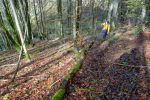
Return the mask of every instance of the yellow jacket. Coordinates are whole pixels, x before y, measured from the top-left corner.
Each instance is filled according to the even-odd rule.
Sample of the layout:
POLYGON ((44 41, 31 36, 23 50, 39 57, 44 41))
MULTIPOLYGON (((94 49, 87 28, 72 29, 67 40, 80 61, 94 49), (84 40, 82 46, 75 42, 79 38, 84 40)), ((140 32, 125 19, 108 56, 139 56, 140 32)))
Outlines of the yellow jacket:
POLYGON ((108 33, 110 32, 110 24, 108 24, 105 22, 101 24, 103 28, 103 29, 107 30, 107 34, 108 33))

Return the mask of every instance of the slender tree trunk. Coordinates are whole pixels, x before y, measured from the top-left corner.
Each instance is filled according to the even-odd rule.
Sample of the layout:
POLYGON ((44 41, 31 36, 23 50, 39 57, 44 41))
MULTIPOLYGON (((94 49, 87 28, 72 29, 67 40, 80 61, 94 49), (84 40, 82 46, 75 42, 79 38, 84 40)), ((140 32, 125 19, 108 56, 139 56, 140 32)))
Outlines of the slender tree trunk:
MULTIPOLYGON (((16 39, 16 38, 15 38, 16 36, 13 37, 13 35, 18 35, 15 30, 15 34, 12 35, 11 33, 13 32, 11 32, 7 28, 5 24, 2 17, 2 13, 0 12, 0 18, 1 20, 0 20, 0 26, 5 33, 4 35, 8 43, 7 44, 9 44, 10 41, 15 46, 16 50, 19 50, 20 49, 20 45, 16 39), (8 39, 10 40, 8 41, 8 39)), ((7 45, 8 47, 9 45, 7 45)), ((16 27, 14 26, 14 27, 16 27)), ((12 18, 12 17, 11 17, 12 18)), ((14 24, 15 25, 15 24, 14 24)), ((9 48, 10 48, 10 47, 9 48)))
POLYGON ((31 29, 30 16, 28 8, 29 8, 28 5, 28 0, 23 0, 25 4, 25 17, 27 25, 27 29, 28 33, 27 31, 28 35, 28 42, 29 44, 32 43, 32 36, 31 29))
POLYGON ((150 5, 149 7, 150 3, 150 0, 145 0, 146 12, 146 16, 145 20, 146 18, 145 24, 148 26, 150 26, 150 5))
POLYGON ((62 0, 57 0, 57 4, 58 16, 60 29, 60 35, 63 36, 63 25, 62 12, 62 0))
POLYGON ((46 26, 47 26, 46 23, 46 15, 44 11, 44 2, 46 2, 46 0, 42 0, 44 1, 41 0, 41 5, 42 15, 43 16, 42 19, 43 23, 43 27, 45 35, 47 35, 47 41, 48 39, 48 34, 46 26))
POLYGON ((37 25, 38 35, 41 36, 43 35, 40 33, 40 29, 38 21, 37 12, 36 6, 35 5, 36 1, 34 0, 33 1, 34 8, 35 20, 37 25))
POLYGON ((119 7, 118 10, 119 8, 118 14, 118 18, 120 23, 123 24, 127 24, 127 17, 128 5, 126 1, 127 0, 122 0, 120 3, 119 7))
MULTIPOLYGON (((3 23, 4 25, 3 26, 5 27, 5 30, 7 30, 7 32, 6 33, 9 33, 9 36, 8 36, 9 38, 13 38, 13 40, 12 40, 13 44, 15 44, 16 48, 18 48, 18 46, 20 46, 22 44, 20 43, 20 39, 19 39, 18 32, 17 32, 17 29, 15 25, 15 23, 14 21, 11 14, 8 0, 2 0, 4 6, 4 10, 6 15, 7 20, 9 23, 12 29, 13 29, 13 32, 12 31, 11 32, 9 30, 7 30, 7 26, 5 25, 5 23, 3 23), (13 34, 12 34, 13 33, 13 34)), ((2 18, 1 18, 2 19, 2 18)), ((8 34, 7 35, 8 35, 8 34)))
POLYGON ((81 5, 82 1, 83 0, 77 0, 76 2, 77 6, 76 10, 77 8, 76 13, 76 19, 77 17, 76 24, 76 30, 78 33, 80 26, 80 21, 81 15, 80 17, 81 13, 81 9, 82 3, 81 5))
POLYGON ((74 7, 73 10, 73 36, 75 41, 76 37, 76 1, 72 4, 74 4, 73 7, 74 7))
POLYGON ((92 21, 92 31, 93 35, 95 31, 95 20, 94 16, 95 18, 94 10, 94 6, 95 0, 92 0, 91 3, 91 9, 92 21))
POLYGON ((22 0, 18 0, 20 8, 21 12, 20 10, 22 17, 23 21, 25 25, 24 24, 25 28, 26 29, 23 29, 27 31, 27 35, 28 41, 30 41, 29 36, 30 38, 29 33, 31 31, 28 30, 28 26, 26 18, 24 11, 23 4, 24 3, 20 1, 22 0))
POLYGON ((13 14, 15 21, 18 32, 20 37, 22 46, 25 54, 28 59, 30 59, 30 57, 27 51, 24 41, 23 37, 19 23, 15 9, 13 2, 13 0, 8 0, 10 1, 10 5, 12 9, 13 14))
POLYGON ((142 25, 146 16, 146 8, 144 4, 144 0, 143 2, 141 15, 141 21, 142 25))
POLYGON ((41 2, 42 4, 41 0, 37 0, 40 2, 38 2, 39 4, 40 16, 41 24, 42 32, 43 35, 44 31, 44 25, 43 19, 43 15, 42 11, 43 13, 42 9, 42 5, 41 2))
POLYGON ((108 20, 111 21, 112 12, 113 8, 113 4, 111 0, 110 3, 108 14, 108 20))
POLYGON ((4 46, 5 44, 5 49, 11 49, 12 48, 11 43, 11 42, 8 37, 4 32, 3 34, 1 34, 3 42, 4 46))
POLYGON ((108 20, 112 23, 112 27, 115 28, 117 23, 118 17, 118 8, 119 2, 122 0, 112 0, 110 4, 108 15, 108 20))
POLYGON ((70 33, 71 33, 70 29, 71 31, 71 21, 72 9, 72 0, 67 0, 68 8, 67 10, 68 14, 67 18, 68 20, 68 26, 69 30, 68 28, 69 32, 70 33))
POLYGON ((5 36, 3 36, 3 33, 0 33, 0 37, 1 35, 0 39, 3 40, 1 42, 3 43, 0 43, 4 45, 4 49, 2 46, 1 49, 2 50, 10 48, 8 47, 7 46, 7 42, 5 36))

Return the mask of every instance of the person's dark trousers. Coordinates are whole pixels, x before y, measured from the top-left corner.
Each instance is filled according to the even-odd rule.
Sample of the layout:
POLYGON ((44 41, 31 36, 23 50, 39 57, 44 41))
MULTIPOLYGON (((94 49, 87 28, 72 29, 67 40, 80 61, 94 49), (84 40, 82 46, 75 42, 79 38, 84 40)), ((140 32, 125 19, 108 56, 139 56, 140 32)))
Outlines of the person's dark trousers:
POLYGON ((101 36, 102 34, 102 40, 106 40, 107 32, 106 30, 102 30, 101 36))

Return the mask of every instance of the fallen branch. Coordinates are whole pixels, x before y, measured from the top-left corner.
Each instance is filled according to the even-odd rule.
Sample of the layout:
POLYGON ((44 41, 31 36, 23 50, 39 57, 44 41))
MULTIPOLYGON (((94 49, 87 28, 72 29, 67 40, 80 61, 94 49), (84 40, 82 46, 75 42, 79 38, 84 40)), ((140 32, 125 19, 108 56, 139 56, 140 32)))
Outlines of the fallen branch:
POLYGON ((63 77, 61 77, 61 78, 54 82, 50 85, 50 88, 63 79, 65 78, 63 77))
POLYGON ((12 64, 8 64, 0 66, 0 68, 10 66, 16 66, 18 64, 16 63, 12 64))

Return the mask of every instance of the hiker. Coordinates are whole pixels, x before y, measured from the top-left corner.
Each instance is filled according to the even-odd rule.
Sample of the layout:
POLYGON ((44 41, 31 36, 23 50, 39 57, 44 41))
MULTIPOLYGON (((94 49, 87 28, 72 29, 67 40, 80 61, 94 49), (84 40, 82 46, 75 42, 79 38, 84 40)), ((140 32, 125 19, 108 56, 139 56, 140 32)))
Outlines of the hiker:
POLYGON ((109 35, 110 29, 110 25, 109 21, 107 21, 101 24, 102 27, 102 30, 101 35, 103 40, 105 40, 107 35, 108 33, 109 35))

